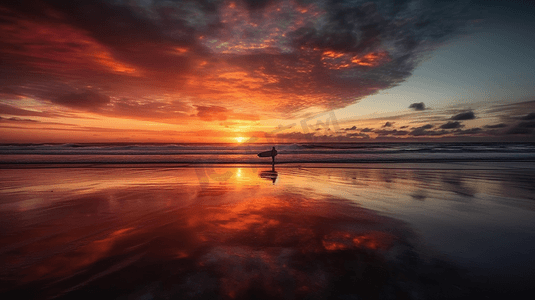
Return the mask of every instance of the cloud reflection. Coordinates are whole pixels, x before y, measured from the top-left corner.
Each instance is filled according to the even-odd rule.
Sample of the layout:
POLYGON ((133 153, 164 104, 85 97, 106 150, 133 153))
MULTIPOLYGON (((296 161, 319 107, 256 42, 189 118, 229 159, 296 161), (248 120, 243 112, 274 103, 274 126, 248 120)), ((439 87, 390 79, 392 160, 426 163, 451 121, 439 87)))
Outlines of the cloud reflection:
MULTIPOLYGON (((15 218, 30 217, 39 226, 30 226, 18 219, 9 220, 11 232, 19 232, 19 236, 2 236, 2 240, 11 246, 2 248, 4 269, 2 276, 9 275, 17 284, 7 289, 10 293, 29 296, 40 294, 45 297, 91 295, 119 296, 119 292, 134 293, 131 286, 140 286, 155 297, 186 295, 191 298, 215 296, 221 298, 286 298, 321 297, 346 293, 368 297, 379 297, 387 287, 402 291, 402 284, 390 282, 391 276, 396 276, 390 265, 392 257, 403 260, 402 254, 411 249, 409 237, 413 235, 403 222, 376 213, 341 198, 313 196, 289 192, 277 193, 272 190, 278 186, 248 186, 242 177, 255 176, 244 171, 240 176, 234 176, 238 184, 215 183, 193 193, 178 187, 167 186, 163 192, 148 186, 141 188, 129 185, 142 181, 131 178, 119 185, 113 183, 102 190, 86 193, 77 180, 63 200, 49 203, 48 207, 14 213, 15 218), (156 291, 149 287, 160 286, 156 291), (44 215, 37 212, 44 209, 44 215)), ((178 178, 187 181, 182 171, 178 178)))
MULTIPOLYGON (((494 171, 468 170, 435 171, 384 169, 314 169, 280 168, 285 180, 273 186, 255 172, 240 168, 226 168, 232 175, 228 181, 211 181, 200 188, 195 171, 191 169, 164 169, 152 170, 129 168, 104 170, 11 170, 0 174, 11 178, 0 183, 2 199, 10 199, 0 209, 2 229, 0 233, 2 278, 10 278, 11 285, 1 285, 2 294, 30 298, 60 297, 142 297, 165 298, 278 299, 346 297, 370 299, 402 297, 424 298, 441 293, 447 298, 475 294, 459 268, 431 255, 418 241, 418 236, 407 223, 367 207, 388 199, 395 192, 395 204, 388 207, 403 212, 403 198, 427 199, 410 204, 434 205, 437 191, 454 200, 462 196, 475 198, 479 194, 468 189, 474 181, 492 191, 502 183, 485 180, 486 176, 497 176, 494 171), (20 211, 17 205, 35 198, 36 204, 20 211), (343 197, 337 194, 342 186, 347 193, 343 197)), ((515 177, 519 184, 528 182, 526 178, 515 177)))

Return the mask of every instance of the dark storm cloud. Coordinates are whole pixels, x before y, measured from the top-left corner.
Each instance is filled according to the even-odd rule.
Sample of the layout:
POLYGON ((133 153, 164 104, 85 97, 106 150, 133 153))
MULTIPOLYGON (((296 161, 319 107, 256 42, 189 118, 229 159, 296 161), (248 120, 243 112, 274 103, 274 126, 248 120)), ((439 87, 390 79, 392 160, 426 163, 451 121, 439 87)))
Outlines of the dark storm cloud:
POLYGON ((460 129, 455 130, 453 133, 456 135, 468 135, 481 133, 484 131, 480 128, 476 127, 477 128, 472 128, 464 130, 460 129))
MULTIPOLYGON (((211 5, 206 1, 183 1, 175 3, 168 1, 157 1, 141 3, 116 1, 92 0, 81 0, 75 1, 53 0, 42 1, 28 0, 23 0, 3 5, 9 8, 10 12, 6 13, 7 18, 29 18, 47 22, 65 22, 74 27, 86 30, 93 37, 104 44, 111 46, 115 49, 122 49, 135 48, 144 50, 138 47, 148 44, 157 45, 167 45, 171 43, 178 45, 189 45, 194 43, 193 34, 210 26, 213 22, 217 23, 217 19, 213 19, 209 16, 215 13, 215 6, 211 5), (196 23, 191 20, 195 13, 198 18, 203 19, 196 23), (195 11, 188 12, 188 7, 195 11)), ((72 47, 82 46, 73 43, 72 47)))
MULTIPOLYGON (((0 79, 7 83, 5 87, 27 96, 77 109, 85 110, 106 106, 113 99, 128 97, 144 98, 166 94, 179 94, 192 103, 208 107, 246 105, 251 108, 268 101, 277 113, 292 113, 311 106, 336 108, 346 106, 374 93, 397 85, 409 77, 424 55, 461 30, 466 18, 462 11, 466 4, 429 1, 378 1, 374 2, 332 1, 238 1, 232 9, 228 1, 109 1, 95 0, 65 1, 52 0, 48 1, 21 0, 0 3, 0 53, 8 64, 0 68, 0 79), (101 96, 82 91, 89 87, 100 92, 101 96), (241 12, 244 6, 250 14, 249 20, 241 12), (229 72, 244 73, 240 77, 229 72), (251 96, 245 100, 242 95, 251 96)), ((221 112, 206 116, 204 112, 199 112, 199 118, 223 120, 221 112)), ((148 116, 153 106, 145 106, 148 116)))
POLYGON ((441 129, 455 129, 463 127, 464 125, 457 121, 454 122, 450 121, 440 126, 441 129))
POLYGON ((521 102, 505 104, 495 105, 491 106, 486 112, 487 114, 491 114, 508 121, 521 119, 522 118, 529 118, 530 114, 526 115, 526 111, 535 111, 535 101, 531 101, 521 102))
POLYGON ((380 136, 401 136, 406 135, 410 132, 403 130, 398 130, 395 129, 391 130, 378 130, 374 132, 380 136))
POLYGON ((521 117, 521 121, 522 120, 528 121, 535 120, 535 113, 531 112, 533 113, 529 113, 528 115, 521 117))
POLYGON ((385 127, 392 127, 393 125, 394 124, 390 122, 386 122, 382 127, 384 128, 385 127))
POLYGON ((504 128, 507 127, 507 124, 503 123, 498 123, 500 124, 486 125, 484 126, 485 128, 492 129, 504 128))
POLYGON ((425 110, 425 104, 422 102, 418 103, 413 103, 408 107, 415 110, 416 111, 420 111, 425 110))
POLYGON ((347 131, 353 131, 357 129, 357 127, 355 126, 353 126, 349 128, 345 128, 342 130, 347 131))
MULTIPOLYGON (((372 49, 382 41, 396 43, 399 51, 403 51, 407 54, 412 55, 411 51, 427 41, 424 39, 436 40, 446 37, 458 29, 459 16, 458 11, 463 4, 459 5, 443 4, 435 2, 419 2, 410 0, 401 2, 397 1, 354 2, 350 1, 328 1, 325 8, 327 13, 323 26, 317 27, 309 25, 301 28, 295 32, 296 40, 300 45, 311 45, 316 47, 347 51, 358 51, 367 48, 372 49), (414 19, 410 20, 405 18, 409 16, 414 19)), ((410 58, 402 58, 406 60, 410 58)))
POLYGON ((534 132, 535 126, 535 121, 523 121, 506 131, 506 134, 531 134, 534 132))
MULTIPOLYGON (((321 26, 307 25, 294 31, 293 36, 295 43, 303 49, 318 49, 338 56, 344 54, 357 57, 372 53, 376 54, 387 53, 388 61, 380 65, 370 68, 371 64, 364 63, 361 68, 340 70, 336 72, 332 71, 330 77, 342 79, 346 82, 342 86, 332 90, 341 94, 339 99, 331 97, 330 101, 333 106, 337 107, 344 106, 376 91, 394 86, 404 80, 409 76, 424 52, 435 43, 451 35, 459 28, 460 20, 455 18, 458 7, 448 5, 424 3, 415 7, 411 0, 403 3, 387 1, 367 2, 357 6, 353 2, 337 1, 330 1, 326 8, 327 16, 321 26), (374 87, 365 94, 359 92, 366 88, 362 85, 374 87), (405 17, 410 16, 410 20, 405 17)), ((323 56, 323 63, 328 65, 330 60, 323 56)))
POLYGON ((528 101, 516 103, 496 105, 489 108, 486 113, 502 121, 501 123, 483 126, 487 129, 499 129, 504 128, 504 130, 489 130, 488 133, 496 136, 503 135, 517 135, 515 136, 529 135, 533 133, 535 128, 535 114, 533 111, 535 107, 535 101, 528 101), (531 111, 531 112, 526 114, 525 113, 531 111))
POLYGON ((514 127, 505 132, 507 133, 505 134, 514 135, 520 135, 531 134, 533 131, 533 129, 527 128, 518 127, 514 127))
POLYGON ((430 131, 428 130, 434 127, 434 126, 430 124, 427 124, 422 126, 414 128, 413 129, 410 133, 409 131, 409 135, 414 136, 419 136, 434 135, 438 135, 434 133, 436 132, 434 131, 430 131))
MULTIPOLYGON (((13 93, 62 105, 73 109, 90 110, 106 114, 110 111, 99 109, 110 102, 109 96, 122 97, 127 96, 140 97, 148 95, 158 95, 171 92, 182 76, 188 68, 188 60, 182 55, 176 55, 175 47, 195 48, 195 41, 190 35, 198 31, 192 26, 188 26, 183 19, 171 21, 167 14, 174 14, 178 11, 166 10, 161 2, 153 7, 136 6, 133 2, 129 4, 111 3, 103 1, 23 1, 0 3, 0 37, 3 41, 0 45, 0 54, 8 63, 4 68, 0 67, 0 79, 13 93), (88 85, 103 92, 78 92, 85 90, 88 85), (157 11, 152 15, 148 12, 153 9, 157 11)), ((147 116, 157 113, 149 111, 150 105, 143 107, 147 116)), ((132 110, 133 116, 120 114, 117 116, 136 117, 137 112, 132 110)), ((208 11, 207 6, 200 2, 194 4, 204 7, 208 11)))
POLYGON ((467 111, 455 115, 451 117, 451 120, 457 120, 455 121, 466 120, 470 120, 475 119, 475 113, 474 115, 473 111, 467 111))
POLYGON ((269 5, 279 1, 273 0, 243 0, 241 1, 245 2, 246 6, 248 9, 253 11, 258 10, 265 8, 269 5))
POLYGON ((535 108, 535 101, 528 101, 523 102, 495 105, 490 107, 485 113, 501 121, 501 123, 483 126, 485 129, 489 129, 487 133, 494 136, 510 136, 506 138, 511 138, 511 135, 525 138, 534 131, 533 122, 535 122, 535 113, 533 112, 535 108), (498 130, 502 128, 504 130, 498 130))
POLYGON ((522 122, 517 125, 518 127, 529 128, 533 128, 531 129, 535 128, 535 120, 533 121, 522 122))
POLYGON ((411 129, 418 130, 425 130, 430 129, 434 127, 432 124, 427 124, 419 127, 413 128, 411 129))

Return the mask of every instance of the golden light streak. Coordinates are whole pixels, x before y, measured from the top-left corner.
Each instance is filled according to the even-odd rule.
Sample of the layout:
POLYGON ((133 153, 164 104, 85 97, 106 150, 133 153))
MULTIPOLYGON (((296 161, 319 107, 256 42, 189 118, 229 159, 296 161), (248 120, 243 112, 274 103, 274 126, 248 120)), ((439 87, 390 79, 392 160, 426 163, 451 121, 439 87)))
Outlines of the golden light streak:
MULTIPOLYGON (((386 62, 390 61, 388 53, 383 51, 374 52, 370 52, 364 55, 357 55, 351 56, 351 53, 339 52, 331 50, 326 51, 322 52, 321 60, 323 61, 324 65, 330 69, 341 69, 354 67, 358 66, 371 67, 376 67, 381 65, 386 62)), ((313 50, 317 51, 320 49, 315 49, 313 50)))
POLYGON ((360 57, 356 56, 352 58, 351 62, 358 65, 365 66, 374 67, 379 65, 383 63, 384 62, 389 61, 388 54, 385 52, 372 52, 360 57))

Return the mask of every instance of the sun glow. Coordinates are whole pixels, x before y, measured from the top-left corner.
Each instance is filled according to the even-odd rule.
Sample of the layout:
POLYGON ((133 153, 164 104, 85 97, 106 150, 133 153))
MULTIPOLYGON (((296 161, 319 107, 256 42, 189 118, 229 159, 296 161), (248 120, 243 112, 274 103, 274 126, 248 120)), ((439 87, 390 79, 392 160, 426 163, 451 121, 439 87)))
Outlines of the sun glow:
POLYGON ((246 138, 244 137, 236 137, 234 138, 237 143, 242 143, 246 141, 246 138))

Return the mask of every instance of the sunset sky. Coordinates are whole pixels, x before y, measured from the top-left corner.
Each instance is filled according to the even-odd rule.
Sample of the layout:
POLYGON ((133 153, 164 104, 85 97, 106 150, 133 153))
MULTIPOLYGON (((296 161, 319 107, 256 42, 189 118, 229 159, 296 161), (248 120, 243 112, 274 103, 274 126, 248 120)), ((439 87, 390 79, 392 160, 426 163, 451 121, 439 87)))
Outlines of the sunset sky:
POLYGON ((525 1, 461 1, 389 0, 381 1, 243 0, 231 1, 87 0, 57 1, 2 1, 0 9, 0 143, 187 142, 213 142, 232 143, 277 141, 286 142, 463 141, 535 141, 535 5, 525 1))

